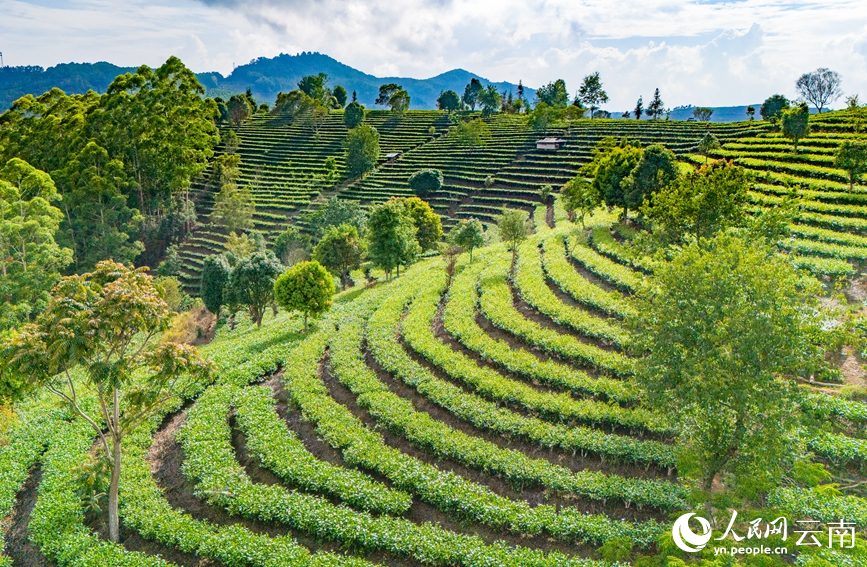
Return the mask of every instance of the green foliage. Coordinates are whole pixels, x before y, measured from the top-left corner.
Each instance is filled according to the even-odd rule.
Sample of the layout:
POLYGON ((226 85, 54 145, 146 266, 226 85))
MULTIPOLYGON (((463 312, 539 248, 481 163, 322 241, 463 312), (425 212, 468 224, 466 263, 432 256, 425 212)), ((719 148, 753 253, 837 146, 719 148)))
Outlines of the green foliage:
POLYGON ((373 263, 382 268, 388 275, 395 268, 399 271, 399 267, 413 262, 421 251, 421 247, 416 239, 418 229, 408 209, 401 200, 392 199, 384 203, 371 208, 367 224, 368 256, 373 263))
MULTIPOLYGON (((278 235, 274 241, 274 253, 283 264, 290 267, 297 263, 308 259, 311 251, 311 236, 301 232, 295 227, 290 225, 282 232, 278 235)), ((324 229, 323 225, 318 225, 317 230, 324 229)), ((361 226, 363 227, 364 220, 362 216, 361 226)), ((334 226, 330 224, 324 226, 334 226)))
POLYGON ((229 116, 229 120, 232 126, 236 128, 240 127, 241 123, 252 115, 255 109, 244 95, 233 95, 229 100, 227 104, 229 116))
POLYGON ((809 110, 806 103, 802 103, 792 108, 783 110, 781 116, 781 130, 783 135, 793 141, 794 148, 794 152, 797 153, 799 140, 807 137, 810 133, 809 114, 809 110))
POLYGON ((705 164, 708 160, 708 156, 710 152, 721 148, 721 144, 716 136, 710 132, 706 132, 704 136, 701 138, 696 146, 696 149, 700 154, 705 156, 705 164))
POLYGON ((754 120, 755 112, 755 108, 753 105, 749 105, 746 109, 746 113, 750 122, 754 120))
POLYGON ((674 180, 655 195, 652 202, 642 209, 654 224, 654 232, 670 242, 682 243, 689 234, 700 243, 712 237, 720 230, 741 224, 745 218, 745 207, 748 198, 749 178, 747 171, 728 162, 717 162, 674 180))
POLYGON ((484 245, 484 229, 482 224, 478 219, 473 218, 469 219, 462 219, 453 227, 449 233, 449 241, 469 252, 471 263, 474 249, 484 245))
POLYGON ((348 95, 346 90, 343 86, 339 85, 333 89, 332 94, 334 98, 337 108, 344 108, 346 105, 348 99, 348 95))
POLYGON ((0 293, 2 297, 0 308, 0 329, 10 328, 35 316, 47 305, 50 288, 59 280, 61 270, 71 262, 71 249, 61 248, 55 239, 63 214, 54 204, 59 200, 55 185, 50 176, 18 158, 12 158, 0 170, 0 257, 0 293))
POLYGON ((667 112, 664 103, 661 98, 659 88, 655 88, 654 96, 647 108, 646 113, 651 119, 656 120, 658 119, 667 112))
POLYGON ((344 112, 344 123, 348 130, 360 126, 364 120, 364 106, 353 100, 346 108, 344 112))
POLYGON ((489 85, 478 95, 478 101, 483 110, 482 115, 486 117, 490 116, 497 112, 500 108, 502 100, 501 96, 494 85, 489 85))
POLYGON ((408 185, 417 196, 423 197, 442 188, 443 180, 443 176, 442 171, 435 169, 423 169, 417 171, 410 176, 408 180, 408 185))
POLYGON ((230 268, 225 258, 221 255, 210 255, 205 258, 201 274, 200 287, 200 295, 206 308, 212 313, 219 317, 222 306, 226 303, 224 295, 229 280, 230 272, 230 268))
POLYGON ((561 190, 560 194, 563 206, 571 218, 577 213, 583 228, 584 220, 589 213, 601 204, 601 197, 597 188, 590 182, 582 176, 579 175, 568 181, 561 190))
POLYGON ((450 128, 450 135, 458 145, 473 149, 486 145, 492 138, 490 129, 486 123, 481 119, 477 118, 472 120, 459 122, 457 125, 450 128))
POLYGON ((795 417, 791 411, 795 387, 785 379, 818 369, 824 364, 822 348, 816 343, 822 315, 814 295, 817 284, 810 286, 790 264, 763 245, 752 245, 733 236, 721 234, 703 246, 690 245, 670 263, 658 268, 653 286, 644 294, 645 302, 632 324, 640 348, 640 375, 650 404, 671 414, 679 429, 679 442, 685 451, 678 470, 701 480, 701 488, 707 492, 720 473, 733 473, 741 485, 765 490, 779 480, 781 462, 798 451, 792 435, 795 417))
POLYGON ((451 90, 441 92, 437 100, 437 105, 440 110, 444 110, 448 112, 452 112, 460 109, 462 104, 460 98, 457 93, 451 90))
POLYGON ((654 195, 667 185, 676 179, 678 175, 677 159, 674 153, 660 144, 651 144, 644 149, 638 162, 627 177, 621 181, 621 185, 624 196, 625 205, 630 208, 637 209, 646 201, 652 201, 654 195))
POLYGON ((157 343, 153 337, 169 327, 170 311, 145 269, 134 270, 106 260, 98 264, 94 272, 63 278, 53 290, 50 304, 37 320, 3 339, 3 380, 17 375, 26 376, 32 387, 45 387, 64 401, 72 411, 87 422, 97 435, 104 458, 108 459, 112 474, 109 492, 109 527, 111 540, 117 542, 119 537, 118 510, 118 490, 121 471, 121 445, 123 438, 159 409, 170 398, 184 395, 185 390, 209 374, 210 366, 201 359, 194 348, 170 343, 157 343), (86 392, 99 403, 85 405, 78 396, 70 374, 75 369, 81 369, 86 379, 86 392), (136 379, 137 373, 148 371, 148 380, 136 379))
POLYGON ((708 122, 713 114, 714 110, 712 108, 704 107, 696 107, 693 111, 693 117, 698 121, 704 122, 708 122))
POLYGON ((360 238, 356 227, 350 224, 343 224, 336 227, 332 226, 326 231, 314 249, 312 257, 317 262, 339 277, 341 285, 345 286, 349 276, 350 271, 359 267, 366 248, 365 242, 360 238))
POLYGON ((176 58, 172 57, 155 70, 145 66, 116 78, 102 96, 95 93, 67 96, 57 88, 37 97, 29 95, 18 100, 0 122, 0 164, 16 156, 55 176, 59 192, 64 198, 64 243, 73 245, 77 270, 87 269, 107 251, 112 258, 125 261, 136 256, 140 246, 130 241, 139 236, 147 250, 137 261, 153 265, 173 236, 182 234, 191 228, 192 208, 187 193, 191 180, 204 171, 219 139, 215 125, 218 110, 215 101, 203 98, 204 90, 193 73, 176 58), (145 230, 136 235, 133 228, 138 225, 136 210, 145 216, 145 230), (99 252, 90 252, 90 246, 103 247, 99 252), (166 214, 176 208, 184 214, 166 214))
POLYGON ((253 231, 239 235, 233 232, 228 235, 224 246, 226 258, 230 266, 234 267, 243 259, 248 257, 256 253, 266 253, 266 244, 263 235, 257 231, 253 231))
POLYGON ((855 182, 858 181, 861 174, 867 171, 867 142, 856 140, 845 140, 838 148, 834 156, 834 163, 835 167, 845 170, 849 177, 849 191, 853 190, 855 182))
POLYGON ((640 120, 644 112, 643 98, 644 97, 640 96, 636 103, 633 113, 635 120, 640 120))
POLYGON ((327 86, 328 78, 327 74, 323 73, 305 76, 297 83, 298 89, 312 99, 325 105, 328 94, 328 90, 327 86))
POLYGON ((240 187, 234 183, 226 183, 215 196, 214 204, 211 215, 214 222, 232 232, 251 229, 253 225, 253 216, 255 212, 255 203, 253 199, 252 191, 249 186, 240 187))
POLYGON ((589 108, 591 118, 593 117, 595 109, 609 100, 607 95, 602 86, 599 73, 596 72, 590 75, 585 76, 579 89, 578 94, 578 100, 589 108))
POLYGON ((126 193, 133 182, 127 175, 120 160, 109 160, 108 152, 91 140, 77 155, 70 158, 65 167, 54 174, 60 187, 65 189, 60 207, 65 214, 58 239, 59 243, 72 249, 74 269, 79 272, 92 269, 99 260, 110 259, 130 265, 144 249, 143 243, 134 239, 138 234, 143 219, 138 210, 128 207, 126 193))
POLYGON ((642 158, 643 152, 641 148, 634 146, 628 141, 624 139, 617 145, 611 146, 612 141, 601 141, 593 160, 586 167, 586 171, 593 176, 593 187, 599 194, 605 204, 611 207, 622 207, 624 219, 626 216, 629 208, 634 205, 628 197, 627 190, 632 187, 625 182, 642 158))
POLYGON ((767 120, 775 123, 782 115, 783 110, 790 108, 790 102, 784 95, 775 94, 764 101, 759 110, 761 116, 763 120, 767 120))
POLYGON ((181 275, 182 262, 179 254, 177 245, 171 245, 166 250, 165 259, 158 264, 157 273, 158 275, 168 277, 181 275))
POLYGON ((536 94, 539 103, 543 103, 550 107, 557 108, 565 108, 569 102, 569 96, 567 92, 565 82, 561 79, 556 80, 538 88, 536 94))
POLYGON ((232 269, 229 280, 229 289, 236 302, 247 307, 252 321, 260 328, 265 311, 274 301, 274 281, 282 271, 282 266, 273 254, 269 252, 255 252, 251 256, 241 259, 232 269))
POLYGON ((473 77, 470 82, 466 86, 463 94, 462 101, 463 105, 470 107, 471 110, 475 110, 476 104, 478 104, 478 99, 484 88, 479 80, 473 77))
POLYGON ((441 240, 443 233, 440 216, 435 213, 428 203, 417 197, 410 197, 401 199, 416 228, 416 240, 423 251, 431 250, 436 248, 441 240))
MULTIPOLYGON (((307 322, 309 316, 317 317, 329 309, 332 303, 332 297, 335 291, 332 277, 324 267, 315 260, 311 261, 300 262, 279 276, 273 284, 273 292, 277 303, 286 310, 302 312, 304 319, 304 331, 307 332, 307 322)), ((354 227, 345 226, 353 231, 354 227)))
POLYGON ((380 155, 380 136, 376 129, 370 126, 363 124, 352 129, 348 133, 345 141, 347 172, 352 176, 360 176, 375 168, 380 155))
POLYGON ((410 97, 406 90, 399 85, 393 83, 380 86, 379 94, 375 102, 378 105, 385 105, 390 107, 391 111, 396 114, 401 115, 409 109, 410 103, 410 97))
POLYGON ((634 543, 629 538, 621 537, 614 537, 605 542, 600 549, 600 553, 603 559, 610 562, 626 561, 630 559, 634 543))
POLYGON ((512 265, 514 269, 517 254, 518 245, 526 239, 527 235, 530 231, 529 219, 527 213, 521 210, 504 208, 501 214, 496 217, 496 221, 501 240, 507 244, 512 252, 512 265))
POLYGON ((364 234, 367 220, 366 214, 357 201, 332 197, 325 204, 321 205, 315 210, 304 217, 305 222, 315 238, 320 238, 328 228, 346 224, 355 226, 359 234, 364 234))

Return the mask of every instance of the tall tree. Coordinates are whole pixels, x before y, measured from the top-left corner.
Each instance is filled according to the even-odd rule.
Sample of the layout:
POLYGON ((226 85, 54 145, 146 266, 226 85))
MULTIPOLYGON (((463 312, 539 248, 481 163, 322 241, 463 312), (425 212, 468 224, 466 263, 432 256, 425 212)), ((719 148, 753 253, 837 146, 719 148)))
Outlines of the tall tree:
POLYGON ((704 135, 699 141, 696 146, 696 150, 705 157, 705 163, 707 165, 709 153, 720 148, 721 146, 719 141, 714 134, 708 131, 704 135))
POLYGON ((646 114, 654 120, 659 119, 662 115, 666 113, 666 109, 660 95, 659 87, 654 90, 654 96, 647 108, 646 114))
POLYGON ((815 106, 820 114, 826 105, 836 101, 843 93, 841 88, 842 77, 838 73, 827 68, 819 68, 812 72, 803 74, 796 82, 796 88, 801 97, 815 106))
POLYGON ((489 116, 498 111, 501 105, 502 98, 500 94, 493 85, 489 85, 478 95, 478 101, 483 110, 483 116, 489 116))
POLYGON ((640 120, 644 113, 643 98, 644 97, 640 96, 636 103, 633 113, 635 120, 640 120))
POLYGON ((338 108, 343 108, 346 106, 348 95, 346 90, 343 86, 339 85, 334 88, 332 94, 338 108))
POLYGON ((190 396, 195 388, 210 379, 211 367, 199 356, 194 347, 159 341, 159 333, 169 328, 171 313, 144 268, 135 270, 107 260, 98 264, 93 273, 65 277, 53 288, 47 309, 37 320, 4 339, 2 375, 4 383, 20 381, 23 376, 30 388, 43 388, 57 396, 93 428, 98 440, 100 458, 104 459, 111 473, 108 497, 109 538, 115 542, 119 541, 118 491, 121 474, 121 449, 124 438, 171 400, 190 396), (83 389, 96 400, 95 406, 85 402, 83 389), (72 376, 78 368, 82 371, 83 384, 72 376))
POLYGON ((549 107, 558 108, 565 108, 569 103, 569 97, 565 83, 562 79, 558 79, 541 87, 536 92, 536 96, 539 102, 546 103, 549 107))
POLYGON ((235 182, 224 184, 215 197, 214 205, 211 215, 214 222, 232 232, 240 230, 247 230, 253 227, 253 217, 255 213, 255 204, 250 186, 239 187, 235 182))
POLYGON ((368 221, 367 239, 368 243, 368 257, 389 275, 396 267, 399 275, 399 266, 411 263, 422 250, 416 239, 417 228, 405 205, 398 199, 393 198, 386 202, 371 208, 368 221))
POLYGON ((676 155, 661 144, 652 144, 644 149, 638 162, 631 172, 622 182, 624 198, 627 207, 637 209, 647 200, 651 200, 656 193, 678 176, 678 169, 676 155))
POLYGON ((230 274, 230 268, 224 256, 215 254, 205 257, 201 274, 200 285, 200 295, 206 308, 217 317, 219 318, 221 308, 226 302, 224 296, 230 274))
POLYGON ((403 115, 410 107, 411 98, 406 90, 401 88, 390 96, 387 103, 392 112, 398 115, 403 115))
POLYGON ((835 159, 834 163, 835 167, 846 171, 849 178, 849 190, 852 191, 855 183, 861 174, 867 171, 867 142, 856 140, 845 140, 838 148, 835 153, 835 159))
POLYGON ((623 219, 627 218, 630 202, 627 198, 624 180, 630 175, 641 159, 643 153, 641 148, 633 145, 628 140, 624 140, 619 144, 609 147, 603 144, 598 150, 594 158, 586 167, 585 171, 593 177, 593 186, 599 194, 605 204, 611 207, 623 207, 623 219))
POLYGON ((763 120, 767 120, 774 123, 781 117, 782 111, 790 107, 790 102, 785 96, 777 94, 770 97, 764 101, 759 110, 763 120))
POLYGON ((754 120, 755 112, 755 107, 752 105, 750 105, 746 107, 746 113, 750 122, 754 120))
POLYGON ((788 260, 775 254, 772 248, 721 234, 704 246, 692 245, 658 270, 633 323, 639 356, 639 374, 650 405, 671 415, 677 430, 681 454, 678 471, 699 481, 699 486, 709 494, 716 478, 725 483, 729 474, 758 491, 769 489, 780 477, 780 463, 793 452, 792 435, 796 389, 791 379, 823 366, 823 351, 816 342, 824 317, 814 293, 818 284, 809 286, 788 260))
POLYGON ((0 330, 10 328, 33 317, 44 309, 49 299, 49 290, 60 277, 60 271, 71 262, 71 250, 59 247, 55 238, 64 214, 53 204, 59 199, 55 185, 48 174, 33 167, 23 160, 12 158, 0 170, 0 293, 2 297, 0 308, 0 330))
POLYGON ((705 242, 724 228, 741 224, 745 217, 745 206, 748 200, 749 174, 742 168, 735 166, 730 162, 722 161, 711 164, 677 179, 660 190, 643 210, 654 225, 654 232, 664 240, 676 243, 683 242, 688 234, 700 243, 705 242))
POLYGON ((462 101, 464 105, 470 107, 471 110, 475 110, 476 105, 478 102, 478 98, 484 88, 481 83, 477 78, 472 78, 470 82, 466 86, 463 94, 462 101))
POLYGON ((53 173, 59 185, 64 188, 63 198, 59 205, 64 215, 58 242, 72 249, 75 272, 91 270, 100 260, 109 259, 130 265, 144 249, 143 244, 134 238, 138 235, 143 219, 138 210, 127 206, 127 197, 125 193, 131 182, 120 160, 111 160, 104 148, 92 141, 71 158, 63 169, 53 173))
POLYGON ((472 218, 470 219, 461 219, 451 230, 449 234, 449 241, 464 250, 469 251, 470 257, 471 263, 474 249, 483 246, 485 242, 484 237, 484 227, 478 219, 472 218))
POLYGON ((512 253, 512 258, 511 269, 514 273, 516 262, 518 245, 526 239, 530 229, 528 214, 524 211, 519 209, 509 209, 504 207, 502 213, 496 217, 496 221, 500 236, 501 241, 507 244, 512 253))
POLYGON ((709 121, 714 112, 713 108, 703 107, 696 107, 693 111, 693 116, 695 120, 705 122, 709 121))
POLYGON ((328 81, 328 76, 324 73, 320 73, 313 75, 304 76, 297 84, 299 90, 314 100, 326 105, 328 94, 329 94, 327 85, 328 81))
POLYGON ((590 109, 590 115, 593 119, 595 109, 609 100, 608 96, 603 88, 599 73, 596 72, 590 75, 585 76, 579 89, 578 96, 579 100, 590 109))
POLYGON ((440 110, 444 110, 448 112, 452 112, 461 109, 461 100, 455 91, 447 90, 448 91, 441 92, 437 100, 437 105, 440 110))
POLYGON ((810 134, 809 113, 809 109, 806 103, 802 103, 794 107, 783 111, 781 118, 781 130, 783 135, 792 140, 794 153, 797 153, 798 147, 798 142, 810 134))
POLYGON ((229 120, 232 126, 239 128, 243 121, 249 118, 253 113, 254 109, 247 98, 242 95, 233 95, 229 100, 227 104, 229 115, 229 120))
POLYGON ((300 232, 295 226, 288 226, 285 230, 278 235, 274 241, 274 252, 278 259, 286 266, 291 266, 301 261, 309 259, 311 248, 311 235, 300 232))
POLYGON ((569 216, 569 220, 574 220, 576 213, 581 221, 581 225, 583 228, 585 217, 592 212, 597 207, 602 204, 602 198, 595 187, 581 175, 577 175, 565 183, 567 184, 560 190, 560 196, 563 203, 563 207, 569 216))
POLYGON ((341 287, 345 287, 349 278, 350 271, 359 267, 366 249, 366 242, 360 238, 357 228, 350 224, 343 224, 328 229, 313 251, 313 259, 338 277, 341 283, 341 287))
POLYGON ((450 129, 450 135, 458 145, 471 149, 471 150, 487 144, 492 136, 490 129, 482 119, 477 118, 469 121, 462 121, 450 129))
POLYGON ((344 123, 347 129, 352 129, 361 125, 364 119, 364 106, 353 100, 346 108, 344 114, 344 123))
POLYGON ((232 269, 229 280, 230 293, 234 296, 238 303, 247 307, 252 321, 260 328, 265 311, 274 301, 274 281, 282 271, 282 266, 273 254, 269 252, 257 252, 239 261, 232 269))
POLYGON ((383 106, 389 105, 390 98, 396 93, 403 89, 400 85, 393 83, 380 85, 378 96, 374 103, 378 105, 383 106))
POLYGON ((417 197, 410 197, 401 199, 416 228, 416 239, 423 252, 424 251, 435 249, 442 238, 443 232, 440 216, 436 214, 427 202, 417 197))
POLYGON ((335 291, 333 279, 326 269, 316 261, 305 261, 297 264, 279 276, 274 284, 274 294, 278 304, 289 311, 297 311, 303 314, 304 333, 308 331, 308 316, 316 317, 329 309, 332 303, 332 297, 335 291))
POLYGON ((348 174, 355 177, 362 175, 375 168, 380 155, 379 134, 376 129, 368 125, 362 124, 348 132, 344 145, 346 152, 346 165, 348 174))
POLYGON ((364 233, 367 218, 358 201, 333 197, 324 204, 319 206, 311 213, 306 214, 303 218, 309 229, 315 238, 321 238, 328 228, 338 226, 342 224, 350 224, 356 227, 360 235, 364 233))

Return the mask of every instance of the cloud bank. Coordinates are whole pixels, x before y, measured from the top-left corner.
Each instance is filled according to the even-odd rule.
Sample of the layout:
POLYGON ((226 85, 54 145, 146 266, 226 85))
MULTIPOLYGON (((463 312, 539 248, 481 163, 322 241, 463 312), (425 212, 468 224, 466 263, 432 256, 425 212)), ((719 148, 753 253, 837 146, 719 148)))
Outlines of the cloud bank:
POLYGON ((593 0, 472 0, 247 0, 187 0, 156 2, 141 0, 75 0, 71 2, 0 0, 0 49, 9 64, 51 65, 59 62, 107 60, 120 65, 158 64, 170 55, 177 55, 196 71, 216 70, 225 73, 255 57, 307 51, 323 52, 370 74, 428 77, 460 66, 495 81, 519 81, 534 87, 562 77, 574 93, 584 75, 599 70, 611 99, 609 109, 630 109, 640 94, 647 99, 658 86, 667 105, 732 105, 758 102, 777 92, 794 97, 794 80, 802 73, 825 65, 843 74, 846 93, 867 95, 867 21, 863 16, 863 0, 744 0, 736 2, 674 0, 646 0, 640 3, 593 0))

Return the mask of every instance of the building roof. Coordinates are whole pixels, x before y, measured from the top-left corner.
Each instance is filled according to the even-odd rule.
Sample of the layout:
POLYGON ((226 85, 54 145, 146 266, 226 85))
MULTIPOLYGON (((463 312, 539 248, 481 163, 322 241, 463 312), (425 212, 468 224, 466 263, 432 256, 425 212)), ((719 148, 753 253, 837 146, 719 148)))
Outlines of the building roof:
POLYGON ((556 138, 544 138, 542 139, 541 139, 536 142, 537 144, 542 143, 565 143, 566 141, 567 140, 556 138))
POLYGON ((390 152, 392 153, 388 153, 384 156, 387 158, 393 158, 398 156, 401 154, 398 152, 390 152))

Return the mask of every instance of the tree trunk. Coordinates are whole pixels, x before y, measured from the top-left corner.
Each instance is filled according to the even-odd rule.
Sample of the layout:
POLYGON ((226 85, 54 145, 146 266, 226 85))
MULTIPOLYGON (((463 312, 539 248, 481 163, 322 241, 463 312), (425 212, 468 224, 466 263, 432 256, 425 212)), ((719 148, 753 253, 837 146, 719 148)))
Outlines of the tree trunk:
POLYGON ((707 477, 703 481, 703 490, 707 493, 707 497, 704 504, 705 512, 709 518, 713 519, 712 508, 711 502, 710 495, 713 485, 713 481, 717 473, 714 473, 707 477))
POLYGON ((119 418, 119 396, 116 387, 113 393, 113 413, 112 418, 114 431, 112 431, 112 454, 111 478, 109 492, 108 514, 109 524, 109 536, 111 541, 116 543, 119 542, 119 523, 118 506, 119 484, 121 469, 121 442, 119 418))
POLYGON ((304 334, 307 334, 308 328, 308 316, 307 312, 304 312, 303 317, 303 326, 304 334))

